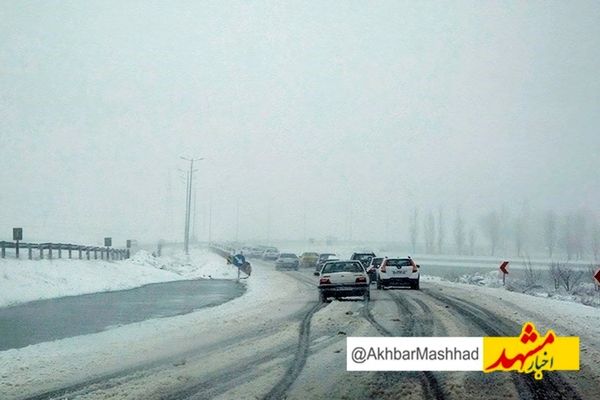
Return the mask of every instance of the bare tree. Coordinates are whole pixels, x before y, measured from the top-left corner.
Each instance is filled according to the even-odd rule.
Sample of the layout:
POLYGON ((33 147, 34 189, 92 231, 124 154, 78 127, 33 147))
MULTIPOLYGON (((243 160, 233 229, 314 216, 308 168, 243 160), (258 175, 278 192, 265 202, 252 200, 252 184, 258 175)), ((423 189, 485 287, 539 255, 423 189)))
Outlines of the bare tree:
POLYGON ((410 219, 409 229, 410 235, 410 239, 413 253, 416 253, 416 248, 418 236, 418 209, 414 208, 413 212, 410 219))
POLYGON ((561 236, 560 240, 564 250, 567 256, 567 260, 571 260, 575 253, 575 248, 574 223, 572 215, 570 214, 565 216, 561 232, 561 236))
POLYGON ((587 219, 585 214, 583 210, 579 210, 574 217, 574 227, 573 232, 574 246, 575 252, 577 259, 582 259, 585 254, 585 245, 587 233, 587 219))
POLYGON ((555 211, 549 211, 545 214, 543 227, 544 231, 544 239, 545 245, 548 251, 548 257, 552 258, 557 239, 557 219, 555 211))
POLYGON ((534 268, 529 258, 523 261, 524 264, 525 282, 527 288, 530 288, 536 285, 539 285, 541 280, 541 271, 534 268))
POLYGON ((435 242, 435 219, 433 213, 430 211, 424 223, 424 231, 425 241, 426 253, 431 254, 434 252, 435 242))
POLYGON ((515 220, 514 230, 514 234, 515 246, 517 253, 517 257, 521 257, 524 245, 526 235, 525 228, 525 223, 523 219, 518 215, 515 220))
POLYGON ((455 240, 456 250, 458 254, 463 254, 464 247, 465 243, 465 231, 464 220, 462 216, 462 212, 460 206, 456 212, 456 218, 454 228, 454 234, 455 240))
POLYGON ((600 224, 599 224, 597 219, 595 217, 592 223, 591 234, 591 248, 594 259, 594 260, 598 260, 598 258, 600 254, 600 224))
POLYGON ((474 255, 475 254, 476 238, 476 232, 474 228, 471 228, 469 232, 469 249, 470 255, 474 255))
POLYGON ((437 240, 437 249, 438 255, 442 253, 444 238, 445 240, 445 231, 443 213, 443 209, 441 206, 438 211, 438 222, 437 227, 438 225, 437 240))
POLYGON ((584 275, 584 271, 576 270, 571 264, 565 263, 560 270, 561 272, 560 276, 561 278, 562 284, 566 291, 570 293, 573 288, 577 285, 584 275))
POLYGON ((557 290, 559 289, 561 280, 561 275, 560 271, 561 267, 560 263, 556 262, 554 262, 549 265, 549 273, 553 281, 554 285, 554 289, 557 290))
POLYGON ((483 232, 486 236, 489 242, 490 246, 490 252, 492 256, 494 255, 498 246, 501 234, 501 227, 500 218, 497 211, 492 211, 485 215, 482 219, 481 223, 483 232))

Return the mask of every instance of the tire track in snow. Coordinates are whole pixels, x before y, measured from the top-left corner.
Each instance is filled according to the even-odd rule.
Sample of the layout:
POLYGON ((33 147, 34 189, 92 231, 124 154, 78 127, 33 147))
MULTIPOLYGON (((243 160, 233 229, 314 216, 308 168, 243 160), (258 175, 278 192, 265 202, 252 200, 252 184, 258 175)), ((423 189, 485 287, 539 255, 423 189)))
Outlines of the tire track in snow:
MULTIPOLYGON (((514 332, 521 329, 519 325, 505 319, 480 306, 469 301, 427 290, 423 292, 429 296, 453 308, 459 314, 479 327, 486 335, 493 336, 514 336, 514 332)), ((540 381, 536 381, 530 374, 526 375, 518 373, 512 373, 512 380, 516 387, 521 399, 545 400, 562 399, 581 400, 582 398, 558 373, 546 372, 544 378, 540 381)))
POLYGON ((293 362, 283 377, 271 390, 264 398, 266 400, 277 400, 283 398, 286 392, 300 374, 306 362, 308 356, 310 344, 310 328, 313 315, 328 304, 318 303, 306 314, 300 325, 299 332, 299 338, 293 362))
MULTIPOLYGON (((397 295, 392 295, 390 291, 386 291, 387 295, 392 298, 398 310, 398 314, 405 319, 408 323, 400 333, 400 336, 426 336, 432 334, 433 330, 433 320, 425 326, 422 322, 418 322, 416 315, 411 307, 406 306, 397 295)), ((419 381, 426 399, 432 399, 441 400, 445 399, 445 395, 434 374, 429 371, 421 371, 416 374, 419 381)), ((386 328, 376 321, 371 312, 369 302, 364 309, 363 316, 378 332, 385 336, 399 336, 386 328)), ((384 372, 377 375, 384 380, 387 385, 395 384, 398 380, 393 378, 407 374, 403 372, 384 372)), ((423 313, 431 318, 431 310, 422 302, 417 302, 423 313)))

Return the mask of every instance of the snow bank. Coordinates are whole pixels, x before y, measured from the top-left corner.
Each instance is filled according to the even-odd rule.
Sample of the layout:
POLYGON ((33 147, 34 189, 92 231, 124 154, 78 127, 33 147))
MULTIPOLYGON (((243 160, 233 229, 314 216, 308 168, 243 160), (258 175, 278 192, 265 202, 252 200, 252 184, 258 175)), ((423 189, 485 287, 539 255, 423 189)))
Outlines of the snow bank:
POLYGON ((227 279, 236 277, 236 269, 227 265, 222 258, 205 250, 196 250, 189 257, 178 255, 166 257, 154 257, 145 251, 138 252, 130 260, 114 261, 69 259, 33 260, 0 259, 0 307, 36 300, 99 292, 128 289, 152 283, 189 279, 227 279))
MULTIPOLYGON (((2 399, 18 399, 56 388, 70 385, 89 378, 91 374, 99 376, 142 365, 176 355, 183 359, 199 349, 209 349, 222 341, 224 337, 243 337, 253 330, 264 331, 264 340, 220 354, 219 358, 227 361, 228 357, 233 357, 232 364, 240 359, 274 347, 275 338, 268 335, 273 327, 283 324, 284 328, 277 331, 286 341, 296 342, 298 333, 298 322, 288 317, 303 311, 306 304, 304 298, 317 298, 314 286, 303 284, 283 273, 275 273, 270 265, 257 263, 250 278, 246 280, 247 290, 245 294, 233 300, 215 307, 173 317, 152 319, 119 327, 94 334, 73 337, 0 352, 0 391, 2 399)), ((153 375, 138 397, 143 399, 148 391, 156 391, 173 384, 173 380, 161 381, 157 375, 153 375)), ((184 272, 192 275, 210 272, 212 268, 210 263, 194 269, 196 258, 192 253, 192 266, 184 272)), ((178 269, 183 266, 175 264, 165 267, 162 258, 156 260, 154 268, 160 271, 161 267, 178 269)), ((212 254, 200 251, 196 256, 216 260, 212 254)), ((221 259, 221 268, 232 268, 221 259)), ((181 377, 177 374, 173 379, 178 383, 181 377)), ((137 397, 129 392, 124 397, 137 397)))

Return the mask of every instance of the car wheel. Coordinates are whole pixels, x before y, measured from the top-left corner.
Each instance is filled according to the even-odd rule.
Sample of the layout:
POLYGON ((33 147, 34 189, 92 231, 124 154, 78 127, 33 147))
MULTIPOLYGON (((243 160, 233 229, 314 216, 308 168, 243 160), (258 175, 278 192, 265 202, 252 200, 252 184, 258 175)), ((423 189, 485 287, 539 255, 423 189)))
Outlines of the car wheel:
POLYGON ((416 290, 420 290, 420 280, 418 279, 415 281, 417 282, 411 283, 411 289, 416 290))
POLYGON ((370 300, 370 291, 369 290, 365 291, 365 292, 363 296, 363 301, 365 301, 365 302, 370 300))
POLYGON ((383 288, 382 283, 381 285, 381 280, 379 279, 377 279, 377 290, 382 290, 383 288))
POLYGON ((321 302, 326 303, 327 301, 327 297, 325 293, 323 292, 320 293, 320 298, 321 302))

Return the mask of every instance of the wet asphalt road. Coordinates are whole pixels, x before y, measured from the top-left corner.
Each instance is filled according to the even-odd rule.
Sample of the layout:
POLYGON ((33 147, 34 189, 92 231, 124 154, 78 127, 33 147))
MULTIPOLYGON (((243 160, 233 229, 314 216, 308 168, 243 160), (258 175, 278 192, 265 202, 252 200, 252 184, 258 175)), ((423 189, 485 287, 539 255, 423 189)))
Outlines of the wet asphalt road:
POLYGON ((36 301, 10 307, 0 308, 0 351, 80 335, 99 332, 111 327, 156 318, 185 314, 202 308, 221 304, 243 294, 245 287, 231 280, 188 280, 153 284, 133 289, 83 295, 36 301))

